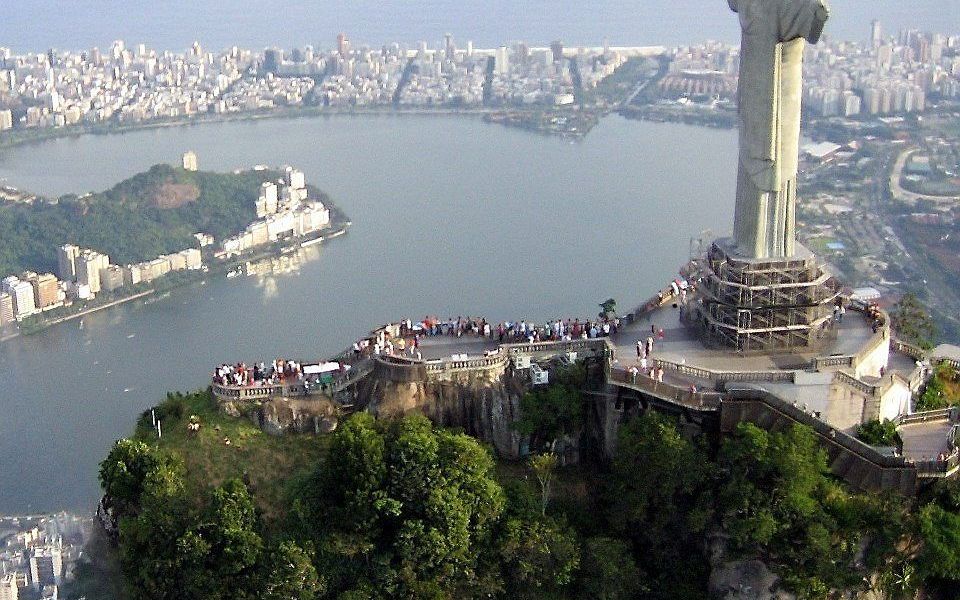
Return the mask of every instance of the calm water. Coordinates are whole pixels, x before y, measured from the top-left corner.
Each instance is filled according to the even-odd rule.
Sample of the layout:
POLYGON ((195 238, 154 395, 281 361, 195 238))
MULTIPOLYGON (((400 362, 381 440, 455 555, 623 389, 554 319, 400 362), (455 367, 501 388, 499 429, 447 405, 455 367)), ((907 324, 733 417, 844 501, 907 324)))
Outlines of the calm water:
MULTIPOLYGON (((164 49, 184 49, 197 38, 213 49, 238 45, 255 48, 312 44, 321 48, 332 48, 337 32, 346 31, 355 42, 376 45, 392 42, 440 41, 445 32, 452 32, 460 42, 471 39, 481 46, 494 46, 516 39, 541 44, 560 37, 570 44, 598 45, 605 36, 614 44, 640 45, 689 43, 709 38, 733 41, 740 36, 735 18, 729 13, 726 0, 522 0, 257 0, 219 0, 213 3, 190 0, 32 0, 10 3, 0 22, 0 45, 20 50, 44 51, 50 47, 66 48, 103 47, 120 38, 131 44, 142 42, 164 49)), ((871 19, 880 18, 887 32, 913 27, 960 34, 960 15, 955 0, 829 0, 835 12, 826 33, 839 39, 866 40, 871 19)))
POLYGON ((22 187, 51 194, 104 188, 155 163, 175 160, 186 148, 197 150, 204 169, 225 170, 258 163, 291 163, 304 168, 309 180, 331 193, 354 220, 350 233, 328 244, 296 274, 214 280, 147 305, 126 305, 85 318, 83 330, 74 321, 0 346, 0 513, 90 506, 97 496, 96 466, 113 440, 130 432, 136 416, 170 390, 203 387, 215 362, 279 356, 316 357, 332 354, 377 325, 402 316, 475 314, 495 319, 592 315, 607 296, 630 304, 673 275, 688 254, 689 238, 706 228, 728 230, 733 210, 735 132, 608 118, 584 142, 574 143, 491 125, 470 118, 382 117, 294 119, 208 125, 51 141, 0 154, 0 176, 22 187))

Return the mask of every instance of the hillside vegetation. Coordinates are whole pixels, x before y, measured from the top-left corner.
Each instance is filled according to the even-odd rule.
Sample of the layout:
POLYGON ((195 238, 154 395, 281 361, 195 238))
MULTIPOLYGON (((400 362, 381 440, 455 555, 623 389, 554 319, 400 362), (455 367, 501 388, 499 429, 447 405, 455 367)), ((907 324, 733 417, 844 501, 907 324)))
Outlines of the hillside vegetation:
POLYGON ((189 171, 167 165, 155 165, 148 170, 124 181, 107 191, 80 197, 66 194, 55 203, 20 204, 0 206, 0 275, 25 271, 56 271, 56 251, 61 244, 70 243, 108 253, 113 264, 124 264, 146 260, 197 245, 192 235, 198 232, 211 233, 218 240, 238 232, 256 218, 255 205, 261 183, 280 175, 272 171, 250 171, 234 174, 189 171))
MULTIPOLYGON (((616 458, 562 469, 547 454, 526 463, 500 462, 476 439, 434 426, 422 416, 376 422, 368 413, 350 417, 331 436, 267 436, 248 420, 219 414, 210 392, 169 396, 154 413, 163 421, 163 438, 157 438, 149 411, 142 416, 133 438, 119 441, 101 465, 100 479, 119 526, 118 547, 82 568, 78 590, 106 584, 111 568, 127 592, 90 594, 98 597, 248 599, 393 598, 666 599, 707 597, 711 575, 731 561, 762 560, 780 579, 780 585, 803 598, 842 598, 855 591, 873 590, 881 598, 912 598, 921 587, 929 598, 951 598, 960 577, 960 484, 945 481, 927 490, 919 500, 854 493, 832 477, 812 431, 800 426, 775 434, 744 424, 728 439, 682 436, 675 420, 654 414, 637 416, 621 429, 616 458)), ((530 415, 537 422, 552 404, 570 405, 569 389, 560 385, 558 394, 536 400, 543 410, 530 415)), ((534 429, 548 436, 546 427, 532 423, 534 429)))

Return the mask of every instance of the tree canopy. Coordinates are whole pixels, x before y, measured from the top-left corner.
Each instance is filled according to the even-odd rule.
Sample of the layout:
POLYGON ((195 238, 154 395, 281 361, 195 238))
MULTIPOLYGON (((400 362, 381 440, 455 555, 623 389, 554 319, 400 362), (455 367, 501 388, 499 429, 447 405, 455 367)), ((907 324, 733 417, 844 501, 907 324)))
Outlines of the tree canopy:
POLYGON ((73 194, 64 196, 55 203, 38 202, 31 205, 20 204, 0 206, 0 274, 17 273, 27 270, 54 271, 57 267, 57 248, 69 243, 108 254, 114 264, 126 264, 155 258, 160 255, 196 246, 195 233, 204 232, 221 239, 239 232, 256 218, 255 203, 262 182, 280 176, 274 171, 248 171, 237 174, 224 174, 188 171, 167 165, 155 165, 148 170, 120 183, 110 190, 79 197, 73 194))

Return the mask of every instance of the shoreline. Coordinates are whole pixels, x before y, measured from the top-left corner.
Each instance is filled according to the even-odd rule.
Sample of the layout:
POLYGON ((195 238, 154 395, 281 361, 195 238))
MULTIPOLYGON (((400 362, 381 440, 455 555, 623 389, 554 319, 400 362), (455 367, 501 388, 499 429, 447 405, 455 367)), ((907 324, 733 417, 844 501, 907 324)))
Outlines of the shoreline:
MULTIPOLYGON (((207 280, 207 276, 222 275, 238 266, 252 262, 281 256, 284 254, 282 246, 278 245, 267 250, 232 260, 220 262, 203 274, 204 277, 193 278, 168 286, 150 288, 125 297, 113 300, 105 304, 84 309, 76 313, 59 317, 42 323, 28 331, 22 331, 18 328, 16 332, 0 337, 0 344, 24 336, 31 336, 41 333, 54 326, 104 310, 124 304, 162 292, 167 292, 174 289, 182 288, 207 280)), ((299 243, 298 246, 320 244, 339 237, 347 233, 352 222, 345 219, 334 223, 329 234, 325 231, 320 235, 299 243)))
POLYGON ((510 110, 510 107, 487 108, 399 108, 383 106, 366 108, 328 108, 310 107, 298 109, 276 109, 268 111, 254 111, 239 113, 204 115, 150 121, 133 124, 114 124, 98 126, 75 126, 37 130, 27 130, 33 134, 15 139, 4 139, 4 135, 0 134, 0 151, 25 145, 87 135, 101 135, 122 134, 157 129, 232 122, 244 122, 288 118, 292 119, 300 118, 360 116, 424 116, 428 117, 455 116, 482 117, 486 115, 510 110))

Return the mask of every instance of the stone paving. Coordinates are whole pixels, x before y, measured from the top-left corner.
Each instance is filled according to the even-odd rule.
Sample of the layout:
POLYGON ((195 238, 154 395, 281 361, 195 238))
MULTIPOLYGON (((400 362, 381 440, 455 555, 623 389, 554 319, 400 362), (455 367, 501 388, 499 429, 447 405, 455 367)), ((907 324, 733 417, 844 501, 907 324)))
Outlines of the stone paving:
POLYGON ((653 357, 671 362, 690 365, 714 371, 758 371, 804 369, 815 356, 850 355, 859 352, 873 335, 870 323, 860 315, 850 311, 837 326, 838 335, 827 347, 812 351, 772 354, 752 354, 742 355, 727 349, 705 347, 695 332, 679 321, 679 309, 668 304, 621 330, 615 341, 617 348, 617 357, 622 364, 636 364, 636 340, 645 341, 651 334, 651 325, 657 330, 664 329, 665 339, 660 341, 655 338, 653 357))

